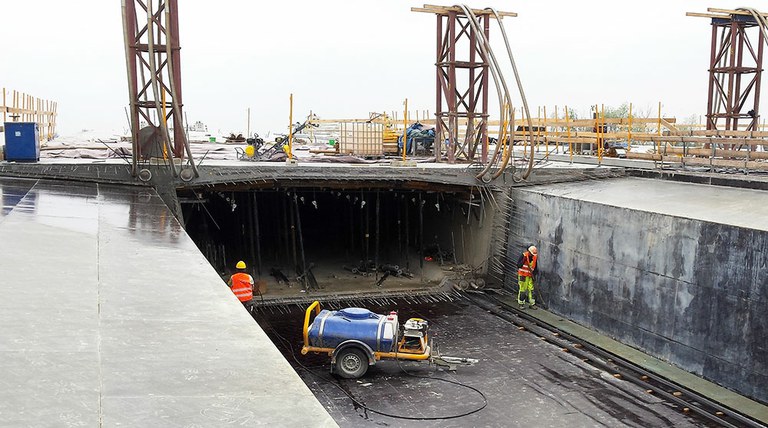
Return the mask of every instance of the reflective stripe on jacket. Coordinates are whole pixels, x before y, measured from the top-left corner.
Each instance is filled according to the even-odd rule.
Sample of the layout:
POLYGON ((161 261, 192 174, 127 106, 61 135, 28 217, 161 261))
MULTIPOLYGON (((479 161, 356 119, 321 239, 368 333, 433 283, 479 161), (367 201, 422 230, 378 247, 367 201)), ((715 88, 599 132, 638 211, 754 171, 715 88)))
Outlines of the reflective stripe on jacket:
POLYGON ((253 278, 248 274, 240 272, 231 275, 231 288, 236 297, 242 302, 251 300, 253 296, 253 278))
POLYGON ((531 254, 527 251, 523 253, 523 261, 522 265, 518 268, 518 276, 525 276, 530 277, 535 269, 537 260, 537 255, 533 255, 531 260, 531 254))

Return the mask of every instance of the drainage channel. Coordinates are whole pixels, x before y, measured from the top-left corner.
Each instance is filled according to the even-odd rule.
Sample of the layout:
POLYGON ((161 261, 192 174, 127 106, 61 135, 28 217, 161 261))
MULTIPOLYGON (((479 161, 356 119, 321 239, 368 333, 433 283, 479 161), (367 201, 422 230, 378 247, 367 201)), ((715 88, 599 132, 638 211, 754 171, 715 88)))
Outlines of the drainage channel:
POLYGON ((490 293, 494 292, 505 293, 498 290, 487 290, 486 292, 478 291, 469 291, 467 296, 474 304, 514 324, 520 329, 524 329, 538 335, 541 339, 560 347, 563 351, 571 353, 594 366, 613 374, 617 378, 629 381, 640 386, 648 392, 656 395, 678 406, 685 412, 692 412, 708 420, 725 427, 749 427, 766 428, 764 425, 734 410, 717 403, 694 391, 675 383, 626 360, 615 354, 588 343, 530 315, 490 293))

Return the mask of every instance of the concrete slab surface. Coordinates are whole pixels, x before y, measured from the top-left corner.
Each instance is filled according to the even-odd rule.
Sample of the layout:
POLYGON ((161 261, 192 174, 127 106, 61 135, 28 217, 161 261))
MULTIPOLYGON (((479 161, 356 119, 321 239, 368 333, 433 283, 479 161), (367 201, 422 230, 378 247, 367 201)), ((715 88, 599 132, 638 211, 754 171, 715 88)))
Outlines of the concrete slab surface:
POLYGON ((526 189, 532 192, 637 210, 761 230, 768 232, 768 192, 756 190, 657 180, 631 177, 544 185, 526 189))
POLYGON ((333 420, 214 271, 153 190, 143 188, 34 180, 0 178, 0 395, 0 426, 137 426, 219 427, 225 425, 250 426, 337 426, 333 420))
POLYGON ((461 367, 454 373, 439 371, 426 363, 383 361, 370 368, 363 378, 355 380, 340 379, 329 374, 329 358, 324 355, 300 355, 302 311, 294 310, 289 314, 272 315, 265 312, 257 315, 257 319, 341 427, 379 426, 418 427, 678 427, 709 426, 707 422, 664 402, 633 384, 616 378, 526 331, 518 330, 516 326, 464 300, 451 303, 409 304, 401 301, 398 307, 368 307, 375 313, 387 313, 390 309, 398 310, 401 322, 414 316, 428 320, 433 341, 443 355, 477 358, 480 363, 471 367, 461 367), (347 394, 375 410, 389 415, 376 414, 352 402, 347 394), (458 416, 450 419, 428 420, 446 416, 458 416))

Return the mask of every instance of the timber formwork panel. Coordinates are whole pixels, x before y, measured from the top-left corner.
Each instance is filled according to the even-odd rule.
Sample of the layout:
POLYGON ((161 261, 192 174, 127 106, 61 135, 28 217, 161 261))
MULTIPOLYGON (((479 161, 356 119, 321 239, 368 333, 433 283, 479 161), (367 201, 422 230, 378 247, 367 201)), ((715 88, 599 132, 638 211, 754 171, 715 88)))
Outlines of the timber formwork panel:
POLYGON ((383 125, 379 123, 363 122, 343 122, 340 124, 339 153, 346 154, 368 156, 383 156, 383 125))

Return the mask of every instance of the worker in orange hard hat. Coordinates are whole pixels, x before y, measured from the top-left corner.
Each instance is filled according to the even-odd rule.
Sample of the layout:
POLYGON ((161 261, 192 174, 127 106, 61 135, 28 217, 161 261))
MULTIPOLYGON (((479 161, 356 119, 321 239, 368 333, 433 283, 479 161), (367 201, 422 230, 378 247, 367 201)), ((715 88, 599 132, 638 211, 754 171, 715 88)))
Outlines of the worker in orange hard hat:
POLYGON ((521 256, 518 261, 518 280, 519 288, 517 301, 521 309, 525 309, 525 301, 524 299, 526 292, 528 297, 528 301, 530 309, 537 309, 533 295, 534 287, 534 277, 536 272, 538 253, 537 248, 532 244, 521 256))
POLYGON ((230 277, 228 284, 232 291, 245 308, 251 313, 254 305, 253 300, 254 278, 246 272, 246 265, 244 261, 238 261, 236 265, 237 272, 230 277))

